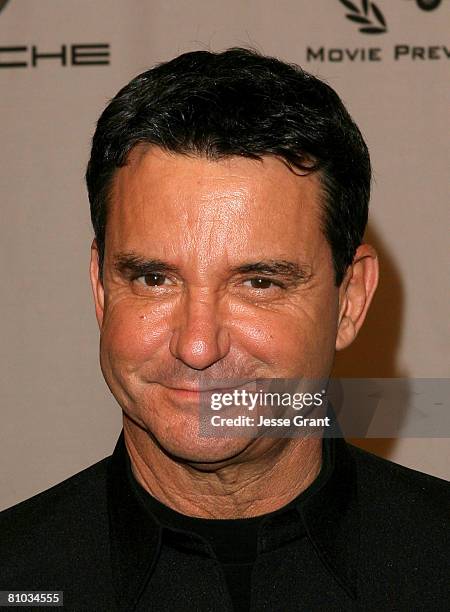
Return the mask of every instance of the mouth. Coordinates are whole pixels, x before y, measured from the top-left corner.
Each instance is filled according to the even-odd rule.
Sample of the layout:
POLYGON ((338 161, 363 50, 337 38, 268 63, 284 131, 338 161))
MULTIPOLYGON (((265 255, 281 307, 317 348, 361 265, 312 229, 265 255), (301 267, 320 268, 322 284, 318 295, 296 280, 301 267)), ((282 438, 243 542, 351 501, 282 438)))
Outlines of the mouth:
POLYGON ((191 389, 178 388, 166 387, 166 388, 171 396, 184 401, 190 401, 199 402, 201 395, 200 391, 191 389))
POLYGON ((180 395, 193 396, 199 397, 201 395, 216 393, 221 393, 230 392, 237 387, 209 388, 192 388, 166 387, 169 391, 180 395))
POLYGON ((203 395, 209 395, 213 393, 229 393, 235 390, 250 385, 253 381, 244 381, 246 382, 235 385, 225 386, 215 386, 186 384, 178 386, 162 385, 168 390, 179 397, 192 398, 199 398, 203 395))
POLYGON ((191 388, 169 387, 165 387, 165 390, 170 398, 176 403, 187 405, 199 406, 204 404, 208 405, 211 400, 212 395, 215 393, 224 393, 224 390, 208 389, 191 388))

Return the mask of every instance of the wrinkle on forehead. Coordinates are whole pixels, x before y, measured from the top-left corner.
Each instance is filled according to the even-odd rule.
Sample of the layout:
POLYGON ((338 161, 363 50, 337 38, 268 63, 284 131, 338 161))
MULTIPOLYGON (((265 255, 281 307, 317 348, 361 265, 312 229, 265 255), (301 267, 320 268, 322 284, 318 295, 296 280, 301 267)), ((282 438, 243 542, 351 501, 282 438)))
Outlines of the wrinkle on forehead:
POLYGON ((270 256, 292 259, 297 250, 302 260, 310 260, 318 246, 319 206, 320 189, 316 175, 299 176, 291 172, 282 161, 272 156, 258 160, 239 157, 210 161, 203 157, 195 157, 169 153, 155 147, 140 147, 133 148, 127 165, 118 170, 113 196, 112 225, 109 236, 120 250, 139 250, 144 253, 155 245, 158 250, 157 257, 180 257, 202 270, 220 261, 238 264, 240 259, 264 258, 270 256))

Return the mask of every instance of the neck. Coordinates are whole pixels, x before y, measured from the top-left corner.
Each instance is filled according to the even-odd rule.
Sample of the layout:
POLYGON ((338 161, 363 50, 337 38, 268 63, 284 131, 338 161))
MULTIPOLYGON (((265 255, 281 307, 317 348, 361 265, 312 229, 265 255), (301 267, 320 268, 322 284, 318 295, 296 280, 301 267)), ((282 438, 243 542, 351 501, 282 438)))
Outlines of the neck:
POLYGON ((246 518, 272 512, 284 506, 297 496, 313 482, 320 471, 322 456, 322 440, 318 438, 287 438, 275 439, 261 438, 251 441, 251 452, 246 451, 230 460, 206 466, 175 458, 164 451, 149 433, 124 416, 124 437, 134 476, 140 485, 155 498, 180 513, 190 516, 219 519, 236 518, 246 518))

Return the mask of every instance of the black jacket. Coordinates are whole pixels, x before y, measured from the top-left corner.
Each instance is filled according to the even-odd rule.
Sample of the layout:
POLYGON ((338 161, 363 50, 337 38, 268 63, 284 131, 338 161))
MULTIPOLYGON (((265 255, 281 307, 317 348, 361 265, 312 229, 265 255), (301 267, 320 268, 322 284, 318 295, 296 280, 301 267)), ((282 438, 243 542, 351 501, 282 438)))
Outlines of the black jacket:
MULTIPOLYGON (((332 611, 443 611, 449 609, 449 486, 445 481, 402 467, 369 454, 336 439, 325 441, 330 455, 327 474, 291 515, 283 514, 260 535, 260 552, 252 576, 252 612, 332 611)), ((168 612, 231 612, 232 608, 219 563, 206 543, 185 533, 164 530, 149 513, 131 487, 128 478, 129 461, 121 433, 114 454, 41 494, 0 513, 0 590, 64 590, 64 610, 78 612, 126 612, 145 610, 168 612)))

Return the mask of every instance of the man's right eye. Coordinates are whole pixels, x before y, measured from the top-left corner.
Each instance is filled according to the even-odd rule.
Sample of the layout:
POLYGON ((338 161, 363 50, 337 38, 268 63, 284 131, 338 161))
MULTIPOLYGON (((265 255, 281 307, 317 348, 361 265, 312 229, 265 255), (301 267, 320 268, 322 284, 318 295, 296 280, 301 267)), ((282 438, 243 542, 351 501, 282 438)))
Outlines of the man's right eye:
POLYGON ((163 274, 157 273, 149 273, 151 274, 146 274, 136 278, 135 280, 140 283, 150 287, 162 286, 169 280, 167 276, 163 274))

